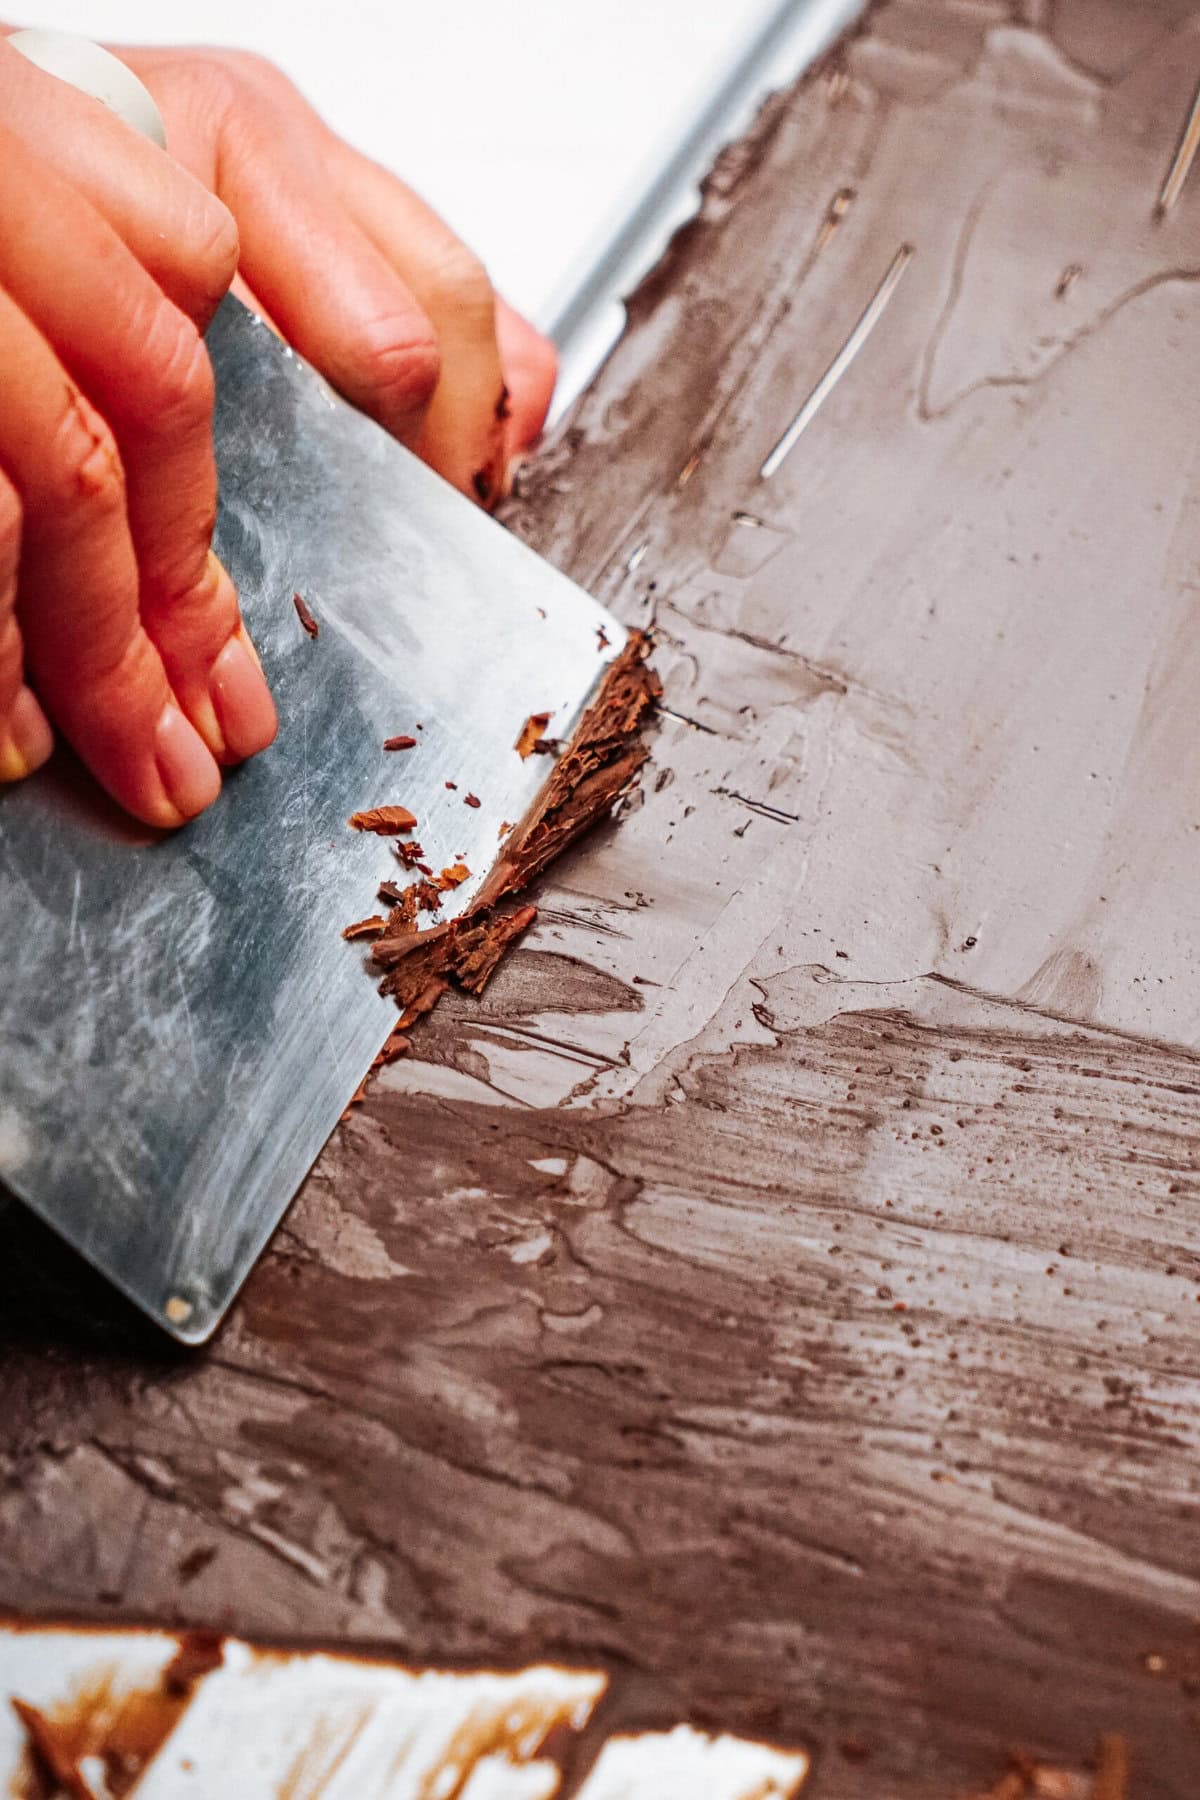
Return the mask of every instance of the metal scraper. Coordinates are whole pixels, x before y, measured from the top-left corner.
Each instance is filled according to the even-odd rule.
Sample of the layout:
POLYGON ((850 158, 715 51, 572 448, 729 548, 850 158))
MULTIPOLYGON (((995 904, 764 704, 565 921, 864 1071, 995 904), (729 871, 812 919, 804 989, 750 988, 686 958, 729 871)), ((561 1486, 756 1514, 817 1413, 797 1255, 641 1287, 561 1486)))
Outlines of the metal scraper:
POLYGON ((501 827, 528 814, 554 767, 550 757, 518 755, 514 745, 530 714, 551 712, 548 734, 568 739, 627 636, 614 618, 339 397, 255 315, 227 296, 207 335, 217 386, 215 437, 221 496, 215 546, 232 577, 278 705, 280 733, 270 750, 228 775, 211 810, 176 834, 159 836, 121 816, 65 753, 28 781, 0 791, 0 939, 9 961, 0 986, 0 1180, 180 1341, 200 1343, 213 1331, 398 1016, 343 927, 374 909, 380 879, 406 879, 385 839, 348 829, 352 811, 399 802, 418 816, 417 836, 435 866, 465 861, 472 875, 444 898, 443 919, 468 908, 499 852, 501 827), (415 749, 389 754, 382 743, 398 733, 417 737, 415 749), (306 633, 292 596, 299 593, 320 630, 306 633))

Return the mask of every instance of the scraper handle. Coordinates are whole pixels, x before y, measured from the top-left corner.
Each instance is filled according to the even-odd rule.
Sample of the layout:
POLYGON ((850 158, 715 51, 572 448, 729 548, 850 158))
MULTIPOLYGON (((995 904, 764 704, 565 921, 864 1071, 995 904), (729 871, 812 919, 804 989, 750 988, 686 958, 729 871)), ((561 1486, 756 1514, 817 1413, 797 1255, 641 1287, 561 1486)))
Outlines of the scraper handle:
POLYGON ((7 39, 8 44, 40 68, 98 100, 123 121, 165 150, 167 137, 161 115, 148 89, 126 64, 94 42, 77 34, 41 29, 28 29, 16 32, 7 39))

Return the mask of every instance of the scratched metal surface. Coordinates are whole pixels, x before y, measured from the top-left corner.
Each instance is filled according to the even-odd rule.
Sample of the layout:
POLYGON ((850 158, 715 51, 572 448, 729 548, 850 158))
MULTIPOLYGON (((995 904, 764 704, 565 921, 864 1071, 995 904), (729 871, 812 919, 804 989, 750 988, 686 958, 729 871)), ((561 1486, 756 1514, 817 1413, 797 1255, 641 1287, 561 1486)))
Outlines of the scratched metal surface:
POLYGON ((0 1177, 135 1301, 186 1342, 209 1335, 395 1020, 341 928, 373 909, 377 881, 398 871, 386 841, 346 829, 353 809, 400 800, 419 815, 418 836, 436 866, 464 859, 474 874, 443 905, 448 916, 468 903, 496 855, 499 822, 523 817, 551 765, 516 755, 512 745, 529 712, 553 709, 552 733, 568 735, 625 634, 604 611, 339 398, 242 306, 227 300, 209 335, 219 392, 216 433, 222 493, 216 545, 234 578, 279 705, 281 729, 273 749, 228 777, 221 801, 183 832, 163 838, 123 822, 77 770, 58 764, 0 798, 0 941, 14 948, 0 993, 0 1177), (291 596, 300 590, 320 625, 315 642, 302 631, 291 596), (419 736, 415 751, 385 754, 381 742, 399 731, 419 736), (598 649, 601 622, 612 648, 598 649))

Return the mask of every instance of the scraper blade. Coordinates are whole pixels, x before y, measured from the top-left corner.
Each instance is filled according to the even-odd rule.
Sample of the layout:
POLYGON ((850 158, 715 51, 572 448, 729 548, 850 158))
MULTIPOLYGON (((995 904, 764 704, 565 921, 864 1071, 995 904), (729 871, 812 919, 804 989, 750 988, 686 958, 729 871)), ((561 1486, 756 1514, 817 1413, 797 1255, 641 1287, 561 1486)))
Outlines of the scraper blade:
POLYGON ((380 996, 362 944, 342 941, 343 927, 373 910, 380 879, 406 879, 387 840, 347 829, 351 812, 393 802, 409 808, 431 866, 465 862, 472 875, 444 899, 443 918, 469 906, 501 849, 501 828, 526 816, 553 769, 552 759, 513 748, 528 717, 549 711, 548 735, 568 739, 627 635, 610 615, 340 398, 251 312, 228 296, 208 333, 218 392, 215 432, 221 491, 216 548, 239 589, 244 615, 276 697, 281 729, 273 748, 228 775, 216 805, 180 832, 160 837, 119 816, 64 754, 31 780, 0 792, 0 938, 9 961, 0 990, 0 1179, 176 1338, 196 1344, 212 1332, 397 1018, 395 1003, 380 996), (413 735, 414 749, 387 753, 384 740, 413 735), (297 593, 318 629, 304 630, 297 593))

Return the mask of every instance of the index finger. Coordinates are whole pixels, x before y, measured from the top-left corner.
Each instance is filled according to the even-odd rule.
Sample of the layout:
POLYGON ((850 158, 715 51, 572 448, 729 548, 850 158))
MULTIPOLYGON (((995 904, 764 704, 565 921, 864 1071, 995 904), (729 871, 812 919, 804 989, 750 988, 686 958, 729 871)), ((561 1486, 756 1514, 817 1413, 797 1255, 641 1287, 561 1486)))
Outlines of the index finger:
POLYGON ((0 33, 0 116, 10 131, 91 202, 161 289, 203 330, 236 273, 239 251, 237 225, 226 206, 173 158, 112 115, 104 105, 42 70, 12 48, 0 33))

